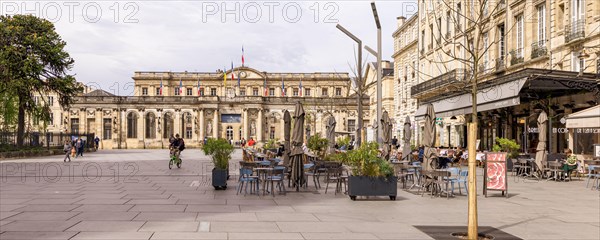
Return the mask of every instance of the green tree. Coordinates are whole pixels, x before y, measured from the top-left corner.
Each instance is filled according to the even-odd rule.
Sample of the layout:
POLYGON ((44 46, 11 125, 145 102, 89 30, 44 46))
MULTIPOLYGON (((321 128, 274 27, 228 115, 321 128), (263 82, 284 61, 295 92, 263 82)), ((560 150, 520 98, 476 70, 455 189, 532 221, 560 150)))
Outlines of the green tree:
POLYGON ((17 118, 17 146, 22 146, 24 137, 25 119, 26 113, 43 121, 49 120, 49 105, 45 96, 51 92, 56 93, 58 102, 64 109, 72 103, 74 95, 82 91, 82 87, 77 84, 74 76, 67 73, 73 66, 74 61, 64 49, 66 44, 55 30, 54 25, 49 21, 30 15, 17 15, 13 16, 0 16, 0 95, 9 99, 14 99, 18 109, 17 118), (42 96, 36 105, 34 95, 42 96))

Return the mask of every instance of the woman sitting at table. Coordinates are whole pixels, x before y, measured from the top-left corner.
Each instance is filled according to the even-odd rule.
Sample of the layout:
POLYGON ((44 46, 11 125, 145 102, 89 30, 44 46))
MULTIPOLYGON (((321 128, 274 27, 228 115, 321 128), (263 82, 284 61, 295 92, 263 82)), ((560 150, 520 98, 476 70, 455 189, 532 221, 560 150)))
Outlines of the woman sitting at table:
POLYGON ((577 159, 570 149, 567 149, 565 153, 566 153, 567 156, 565 164, 563 165, 563 169, 565 173, 565 177, 569 176, 571 171, 575 170, 577 167, 577 159))

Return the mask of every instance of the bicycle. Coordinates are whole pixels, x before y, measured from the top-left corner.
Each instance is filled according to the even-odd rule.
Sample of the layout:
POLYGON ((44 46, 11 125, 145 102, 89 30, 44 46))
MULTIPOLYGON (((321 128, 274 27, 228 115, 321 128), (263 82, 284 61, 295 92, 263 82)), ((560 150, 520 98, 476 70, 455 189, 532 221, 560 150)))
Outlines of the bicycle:
POLYGON ((180 157, 179 156, 180 151, 178 150, 171 150, 170 153, 169 169, 172 169, 172 166, 175 165, 179 168, 181 168, 181 165, 182 161, 180 157))

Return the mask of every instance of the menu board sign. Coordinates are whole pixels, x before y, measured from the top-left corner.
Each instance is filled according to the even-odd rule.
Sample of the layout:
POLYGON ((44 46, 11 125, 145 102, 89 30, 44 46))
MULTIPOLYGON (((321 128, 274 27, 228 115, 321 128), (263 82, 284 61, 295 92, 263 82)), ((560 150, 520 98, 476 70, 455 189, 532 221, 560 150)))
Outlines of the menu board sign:
POLYGON ((485 167, 484 174, 484 182, 483 187, 484 194, 487 198, 487 191, 490 190, 502 191, 502 194, 508 197, 507 188, 507 164, 506 159, 507 153, 497 152, 499 153, 486 153, 485 167))

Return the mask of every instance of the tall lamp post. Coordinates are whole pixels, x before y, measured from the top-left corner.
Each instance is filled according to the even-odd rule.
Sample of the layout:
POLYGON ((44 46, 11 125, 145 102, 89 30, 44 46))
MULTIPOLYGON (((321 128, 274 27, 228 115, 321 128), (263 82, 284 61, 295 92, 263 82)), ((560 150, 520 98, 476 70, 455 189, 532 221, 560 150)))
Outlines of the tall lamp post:
POLYGON ((363 120, 363 113, 362 98, 363 94, 362 83, 362 41, 343 27, 337 23, 336 28, 337 28, 349 37, 355 41, 358 45, 357 74, 356 85, 357 91, 358 125, 356 131, 357 138, 356 143, 357 147, 361 145, 362 134, 363 120))
MULTIPOLYGON (((382 49, 381 42, 381 26, 378 15, 376 7, 375 2, 371 2, 371 6, 373 13, 374 18, 377 29, 377 51, 376 55, 377 59, 377 120, 375 121, 380 121, 382 117, 382 64, 381 53, 382 49)), ((382 144, 382 127, 377 124, 376 139, 379 144, 382 144)), ((373 54, 372 50, 368 51, 373 54)))

